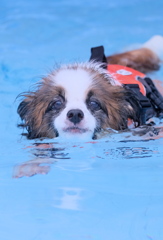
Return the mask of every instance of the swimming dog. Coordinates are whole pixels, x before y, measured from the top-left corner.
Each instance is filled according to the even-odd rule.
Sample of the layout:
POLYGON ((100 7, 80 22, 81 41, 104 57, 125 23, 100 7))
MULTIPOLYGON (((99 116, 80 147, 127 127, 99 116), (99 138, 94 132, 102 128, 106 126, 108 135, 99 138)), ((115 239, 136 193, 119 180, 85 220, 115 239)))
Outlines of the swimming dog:
MULTIPOLYGON (((84 63, 78 63, 63 65, 55 69, 38 83, 35 90, 20 94, 23 98, 18 108, 18 112, 23 122, 19 125, 27 129, 27 134, 28 139, 43 138, 54 138, 58 136, 70 136, 74 137, 87 136, 90 138, 96 139, 98 133, 106 129, 123 130, 129 128, 129 123, 132 122, 132 126, 135 128, 145 123, 150 117, 158 115, 162 111, 149 100, 149 104, 151 104, 150 113, 143 116, 144 120, 142 120, 142 105, 134 91, 130 88, 121 82, 104 66, 105 64, 94 59, 84 63)), ((163 49, 163 38, 160 36, 156 36, 144 44, 141 48, 134 50, 106 57, 107 65, 116 64, 134 69, 144 73, 155 70, 158 70, 161 62, 160 58, 160 54, 163 49)), ((127 69, 123 75, 127 77, 129 71, 127 69)), ((148 86, 145 86, 147 91, 148 86)))

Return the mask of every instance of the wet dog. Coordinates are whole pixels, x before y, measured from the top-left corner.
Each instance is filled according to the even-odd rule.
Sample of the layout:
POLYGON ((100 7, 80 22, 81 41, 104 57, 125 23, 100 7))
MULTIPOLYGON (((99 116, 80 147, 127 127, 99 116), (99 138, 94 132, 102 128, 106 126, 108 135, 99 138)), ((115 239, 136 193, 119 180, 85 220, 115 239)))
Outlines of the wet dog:
MULTIPOLYGON (((141 119, 142 107, 134 93, 131 89, 127 88, 114 77, 108 70, 103 68, 103 64, 96 61, 90 61, 85 63, 76 63, 62 66, 54 70, 40 81, 37 86, 36 90, 21 94, 23 98, 18 108, 18 112, 23 122, 20 126, 27 128, 27 136, 29 139, 42 138, 54 138, 58 136, 87 137, 95 139, 100 131, 107 129, 122 130, 129 128, 129 121, 132 121, 133 128, 142 125, 141 119)), ((117 64, 135 69, 145 73, 155 70, 158 70, 161 62, 160 57, 160 53, 163 49, 163 38, 158 35, 146 43, 139 49, 107 57, 108 64, 117 64)), ((153 110, 152 115, 156 115, 153 110)), ((144 120, 147 121, 149 117, 144 120)))

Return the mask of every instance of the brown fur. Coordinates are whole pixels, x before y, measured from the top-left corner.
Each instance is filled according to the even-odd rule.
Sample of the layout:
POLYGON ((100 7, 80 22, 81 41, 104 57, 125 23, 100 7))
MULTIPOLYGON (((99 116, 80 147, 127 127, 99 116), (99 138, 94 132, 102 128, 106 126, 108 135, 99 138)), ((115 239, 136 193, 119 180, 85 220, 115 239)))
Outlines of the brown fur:
POLYGON ((23 102, 19 105, 18 112, 22 119, 25 123, 24 125, 27 129, 29 133, 27 138, 34 138, 47 137, 51 138, 56 137, 56 133, 53 128, 53 126, 50 126, 50 123, 52 116, 47 116, 46 111, 50 102, 58 96, 63 90, 62 88, 58 87, 54 87, 50 79, 48 78, 44 78, 38 85, 38 90, 24 94, 21 94, 24 98, 23 102))
POLYGON ((152 71, 158 70, 160 66, 159 66, 161 61, 160 60, 155 53, 150 50, 150 49, 145 48, 142 48, 134 50, 119 54, 117 54, 110 56, 107 57, 107 62, 110 64, 117 64, 125 66, 130 67, 143 73, 146 73, 152 71))
POLYGON ((108 80, 105 79, 100 75, 94 72, 94 76, 92 76, 94 80, 94 83, 92 87, 94 95, 96 99, 100 99, 103 108, 106 108, 107 113, 107 117, 103 119, 101 126, 102 129, 111 128, 118 130, 126 129, 127 127, 127 119, 131 117, 135 121, 139 122, 139 116, 136 115, 134 108, 138 108, 138 106, 136 102, 136 100, 131 92, 126 90, 126 89, 121 86, 114 86, 110 84, 109 84, 108 80), (132 98, 132 104, 128 103, 130 98, 132 98))

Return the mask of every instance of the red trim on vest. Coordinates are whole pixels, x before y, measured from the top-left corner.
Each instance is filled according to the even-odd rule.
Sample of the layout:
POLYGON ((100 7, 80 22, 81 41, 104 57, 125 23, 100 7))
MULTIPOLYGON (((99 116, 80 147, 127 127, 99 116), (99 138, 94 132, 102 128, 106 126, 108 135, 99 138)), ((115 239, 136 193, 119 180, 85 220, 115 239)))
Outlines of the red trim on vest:
POLYGON ((115 64, 109 64, 107 67, 107 69, 109 72, 113 77, 115 79, 121 83, 124 84, 138 84, 140 89, 140 91, 145 97, 146 95, 146 90, 143 84, 139 81, 137 79, 138 76, 142 78, 146 77, 144 76, 146 75, 138 71, 131 68, 115 64))

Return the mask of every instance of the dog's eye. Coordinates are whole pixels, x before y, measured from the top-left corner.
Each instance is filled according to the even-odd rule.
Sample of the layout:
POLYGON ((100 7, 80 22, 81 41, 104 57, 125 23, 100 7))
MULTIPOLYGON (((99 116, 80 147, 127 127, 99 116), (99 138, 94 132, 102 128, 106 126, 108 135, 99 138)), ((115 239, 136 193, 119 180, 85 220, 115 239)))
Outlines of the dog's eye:
POLYGON ((60 109, 61 109, 63 104, 62 101, 58 100, 52 103, 54 104, 52 105, 53 109, 59 110, 60 109))
POLYGON ((49 105, 47 111, 48 112, 52 110, 59 110, 63 107, 63 103, 64 104, 62 100, 54 100, 56 101, 52 101, 49 105))
POLYGON ((88 104, 89 108, 93 111, 97 111, 101 109, 100 103, 99 103, 96 101, 90 100, 88 104))
POLYGON ((63 104, 64 103, 60 100, 58 100, 53 102, 52 102, 51 106, 51 110, 60 110, 62 108, 63 104))

